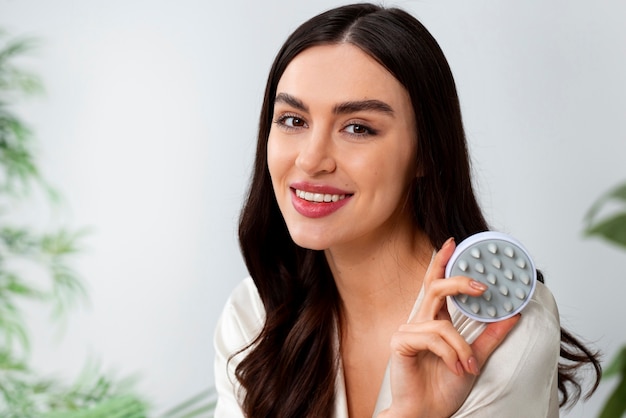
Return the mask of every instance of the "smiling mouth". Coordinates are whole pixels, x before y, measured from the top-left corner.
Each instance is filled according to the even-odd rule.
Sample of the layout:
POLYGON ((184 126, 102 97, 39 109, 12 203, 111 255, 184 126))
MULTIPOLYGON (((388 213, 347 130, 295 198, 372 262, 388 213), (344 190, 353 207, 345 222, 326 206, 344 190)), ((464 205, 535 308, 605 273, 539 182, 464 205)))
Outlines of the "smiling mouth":
POLYGON ((322 203, 337 202, 344 199, 351 195, 343 194, 329 194, 306 192, 302 190, 295 189, 295 193, 298 198, 311 202, 318 203, 322 203))

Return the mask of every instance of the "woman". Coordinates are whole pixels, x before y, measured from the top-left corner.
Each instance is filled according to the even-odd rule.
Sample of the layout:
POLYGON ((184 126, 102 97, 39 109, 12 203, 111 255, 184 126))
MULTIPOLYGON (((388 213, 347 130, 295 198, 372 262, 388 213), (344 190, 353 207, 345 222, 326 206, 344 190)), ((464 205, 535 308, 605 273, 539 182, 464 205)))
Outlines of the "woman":
POLYGON ((591 362, 599 376, 600 366, 594 355, 560 328, 557 309, 548 288, 540 284, 522 315, 484 326, 461 315, 445 299, 459 293, 479 295, 486 289, 466 276, 443 279, 445 266, 458 241, 488 228, 474 196, 457 94, 450 69, 436 41, 420 23, 403 11, 366 4, 338 7, 304 22, 287 40, 275 60, 268 79, 261 115, 254 174, 240 221, 240 244, 250 275, 232 294, 216 330, 216 384, 219 395, 216 417, 466 417, 558 417, 558 407, 579 396, 580 386, 573 374, 580 365, 591 362), (570 362, 559 367, 559 351, 570 362), (573 383, 574 397, 569 392, 566 383, 573 383))

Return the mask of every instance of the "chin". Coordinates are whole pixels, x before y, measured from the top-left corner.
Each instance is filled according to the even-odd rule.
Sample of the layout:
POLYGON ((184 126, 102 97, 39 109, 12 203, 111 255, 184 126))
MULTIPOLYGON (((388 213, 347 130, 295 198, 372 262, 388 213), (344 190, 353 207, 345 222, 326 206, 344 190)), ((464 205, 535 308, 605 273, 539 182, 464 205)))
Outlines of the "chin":
POLYGON ((294 239, 295 244, 303 248, 313 250, 320 250, 320 251, 324 250, 328 248, 328 245, 327 245, 323 243, 308 239, 306 240, 298 240, 294 239))
POLYGON ((289 230, 290 235, 295 244, 303 248, 313 250, 324 250, 329 248, 329 244, 328 239, 322 236, 317 236, 311 233, 307 233, 303 231, 293 231, 289 230))

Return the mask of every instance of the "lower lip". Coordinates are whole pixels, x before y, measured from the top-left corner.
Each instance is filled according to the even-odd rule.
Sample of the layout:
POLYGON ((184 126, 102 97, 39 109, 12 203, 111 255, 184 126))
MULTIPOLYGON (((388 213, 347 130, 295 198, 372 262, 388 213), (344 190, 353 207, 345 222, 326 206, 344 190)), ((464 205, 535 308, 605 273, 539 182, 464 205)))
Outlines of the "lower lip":
POLYGON ((291 189, 292 195, 292 203, 296 211, 303 216, 311 218, 319 218, 327 216, 335 212, 345 205, 350 200, 351 196, 347 195, 344 199, 339 200, 336 202, 313 202, 302 199, 297 196, 294 189, 291 189))

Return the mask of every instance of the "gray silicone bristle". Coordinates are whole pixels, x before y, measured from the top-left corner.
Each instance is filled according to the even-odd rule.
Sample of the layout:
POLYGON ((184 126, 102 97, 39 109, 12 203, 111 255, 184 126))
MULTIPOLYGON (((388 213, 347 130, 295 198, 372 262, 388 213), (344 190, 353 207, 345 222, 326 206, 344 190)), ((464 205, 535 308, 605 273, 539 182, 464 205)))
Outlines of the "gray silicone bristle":
POLYGON ((508 318, 518 313, 526 306, 533 294, 536 284, 536 272, 533 261, 525 248, 515 239, 505 234, 490 231, 473 235, 462 242, 458 245, 446 268, 446 277, 457 276, 467 276, 487 285, 489 289, 478 297, 459 295, 453 297, 454 302, 463 313, 471 318, 484 322, 492 322, 508 318))

